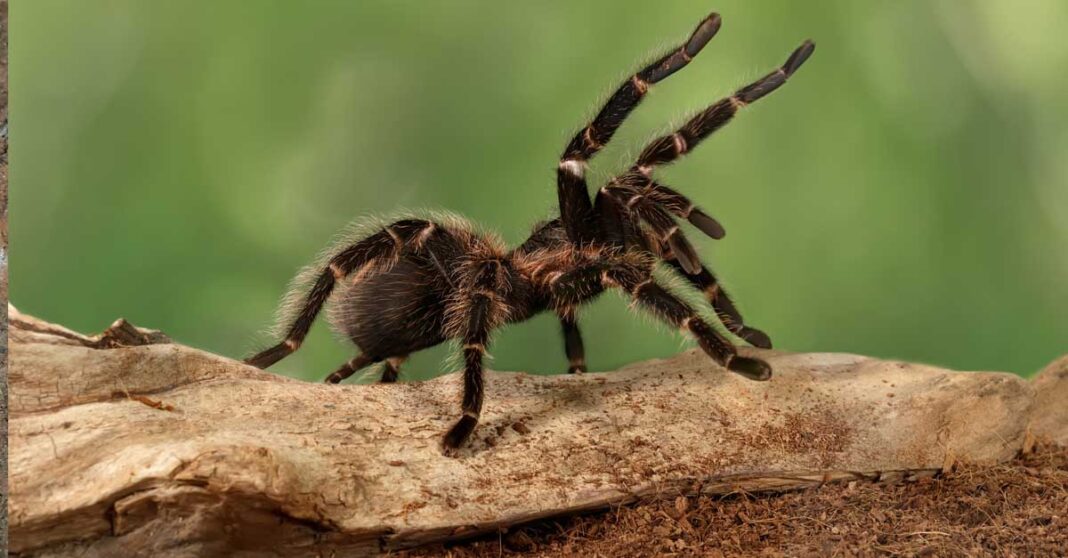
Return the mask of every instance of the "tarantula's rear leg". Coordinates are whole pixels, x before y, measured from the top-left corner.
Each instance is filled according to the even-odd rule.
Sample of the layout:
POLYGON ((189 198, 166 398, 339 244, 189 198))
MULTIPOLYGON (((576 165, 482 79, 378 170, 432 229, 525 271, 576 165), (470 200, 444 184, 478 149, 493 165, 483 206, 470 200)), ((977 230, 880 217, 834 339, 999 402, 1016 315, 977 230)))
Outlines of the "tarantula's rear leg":
POLYGON ((433 223, 417 219, 408 219, 391 224, 378 232, 345 248, 331 258, 307 294, 301 309, 288 328, 286 337, 283 341, 248 358, 243 362, 261 368, 266 368, 297 350, 307 335, 316 317, 334 289, 337 280, 376 260, 394 258, 400 253, 406 242, 433 228, 433 223))
POLYGON ((570 239, 578 244, 592 240, 595 232, 592 208, 584 175, 587 161, 607 144, 628 115, 640 102, 650 86, 666 78, 688 64, 717 32, 721 23, 719 15, 714 13, 704 19, 683 45, 642 69, 621 85, 613 94, 590 123, 576 134, 569 143, 560 160, 557 173, 558 192, 561 220, 570 239))
MULTIPOLYGON (((347 362, 332 373, 324 380, 327 383, 336 384, 350 377, 356 372, 373 363, 379 362, 384 359, 374 358, 361 354, 347 362)), ((391 383, 396 382, 399 376, 400 366, 406 359, 406 355, 402 357, 393 357, 385 359, 380 380, 381 383, 391 383)))
POLYGON ((380 360, 361 354, 347 362, 325 378, 324 383, 337 384, 351 376, 359 370, 380 360))
POLYGON ((560 313, 560 321, 565 343, 565 350, 569 363, 568 373, 583 373, 587 371, 585 356, 584 346, 580 331, 578 327, 577 320, 572 312, 560 313))

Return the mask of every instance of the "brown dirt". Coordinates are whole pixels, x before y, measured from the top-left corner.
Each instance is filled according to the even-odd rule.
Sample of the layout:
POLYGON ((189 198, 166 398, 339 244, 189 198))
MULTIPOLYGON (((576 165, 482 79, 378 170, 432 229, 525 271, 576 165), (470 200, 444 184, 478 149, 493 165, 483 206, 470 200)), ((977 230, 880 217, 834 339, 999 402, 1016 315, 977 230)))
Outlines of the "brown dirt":
POLYGON ((622 507, 599 514, 535 523, 497 536, 456 545, 428 547, 398 554, 407 557, 444 556, 456 558, 502 556, 559 557, 732 556, 737 555, 784 556, 988 556, 1068 556, 1068 448, 1046 446, 1004 465, 990 467, 960 466, 947 474, 913 482, 886 484, 856 482, 774 495, 737 494, 725 497, 700 496, 622 507))

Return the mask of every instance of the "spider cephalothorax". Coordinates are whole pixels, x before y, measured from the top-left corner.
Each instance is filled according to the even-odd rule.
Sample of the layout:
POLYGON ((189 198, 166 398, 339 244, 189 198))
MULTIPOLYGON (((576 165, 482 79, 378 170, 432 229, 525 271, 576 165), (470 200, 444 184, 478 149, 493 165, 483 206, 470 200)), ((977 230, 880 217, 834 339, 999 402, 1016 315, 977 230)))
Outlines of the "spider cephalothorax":
POLYGON ((694 336, 701 348, 723 367, 754 380, 768 380, 772 369, 762 360, 737 355, 735 347, 680 299, 654 281, 652 271, 661 260, 703 292, 726 329, 754 346, 769 348, 772 342, 763 332, 747 326, 711 272, 702 263, 675 220, 684 219, 714 239, 724 236, 723 227, 681 194, 651 178, 652 170, 694 149, 700 141, 728 122, 739 110, 781 86, 813 52, 814 44, 807 40, 778 69, 696 114, 677 131, 649 142, 630 169, 601 188, 591 202, 585 179, 586 164, 608 141, 651 86, 688 64, 718 31, 721 19, 714 13, 703 21, 684 44, 633 75, 616 90, 590 124, 578 132, 567 146, 556 169, 560 217, 538 225, 525 243, 509 251, 496 237, 480 233, 456 218, 412 218, 395 221, 353 242, 341 243, 315 268, 306 288, 298 289, 299 304, 284 321, 286 339, 246 360, 257 367, 268 367, 299 348, 321 308, 330 300, 332 325, 356 344, 361 353, 325 379, 336 384, 371 363, 385 361, 382 382, 396 381, 401 362, 413 352, 456 338, 461 344, 464 362, 462 416, 444 436, 446 449, 461 447, 476 427, 483 403, 483 356, 492 331, 503 324, 525 320, 545 310, 557 313, 561 323, 571 372, 585 372, 584 352, 574 310, 609 288, 620 289, 665 322, 694 336))

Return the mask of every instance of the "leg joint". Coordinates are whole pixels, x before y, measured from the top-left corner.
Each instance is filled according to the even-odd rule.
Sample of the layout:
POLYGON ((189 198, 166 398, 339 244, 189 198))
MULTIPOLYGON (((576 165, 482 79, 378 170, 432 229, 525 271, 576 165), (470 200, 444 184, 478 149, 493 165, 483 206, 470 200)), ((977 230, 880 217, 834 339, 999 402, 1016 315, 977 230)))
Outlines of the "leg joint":
POLYGON ((652 278, 647 278, 634 286, 634 287, 631 291, 634 296, 639 296, 642 290, 651 286, 655 284, 652 278))
POLYGON ((595 140, 592 135, 594 126, 591 124, 585 128, 583 135, 588 150, 592 152, 596 152, 603 148, 603 144, 600 143, 595 140))
POLYGON ((675 149, 677 154, 681 155, 687 152, 688 146, 686 140, 682 134, 678 132, 675 132, 672 137, 675 149))
POLYGON ((422 246, 436 230, 438 226, 433 222, 428 222, 426 226, 416 235, 416 246, 422 246))
POLYGON ((634 87, 639 94, 639 95, 643 95, 647 92, 650 84, 637 75, 632 76, 631 81, 634 87))
POLYGON ((385 230, 393 240, 395 244, 398 248, 404 245, 404 241, 397 232, 393 230, 392 226, 386 226, 385 230))
POLYGON ((586 162, 584 160, 576 158, 570 158, 568 159, 562 159, 559 164, 558 168, 562 171, 575 178, 584 178, 586 166, 586 162))

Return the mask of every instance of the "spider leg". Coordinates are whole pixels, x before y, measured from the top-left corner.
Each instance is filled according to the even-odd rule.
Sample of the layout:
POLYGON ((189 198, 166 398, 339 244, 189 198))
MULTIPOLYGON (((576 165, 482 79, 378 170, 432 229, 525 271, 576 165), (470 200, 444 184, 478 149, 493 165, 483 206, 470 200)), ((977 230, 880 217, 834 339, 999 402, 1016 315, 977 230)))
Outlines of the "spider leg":
POLYGON ((695 311, 684 302, 655 282, 647 269, 624 263, 605 263, 586 266, 560 275, 550 285, 553 296, 563 304, 571 304, 591 288, 591 283, 596 282, 603 287, 617 287, 630 294, 634 301, 668 324, 687 331, 695 337, 700 347, 717 362, 728 369, 750 379, 761 381, 769 379, 772 373, 771 368, 762 360, 738 355, 735 348, 697 315, 695 311))
POLYGON ((737 309, 730 297, 720 284, 715 276, 706 266, 701 265, 699 274, 691 274, 686 272, 675 258, 669 257, 664 261, 673 268, 696 288, 703 293, 723 325, 735 335, 752 345, 760 348, 769 349, 773 347, 770 337, 759 329, 745 325, 742 315, 737 309))
POLYGON ((608 272, 606 280, 610 283, 614 282, 631 294, 634 300, 665 322, 671 325, 690 332, 696 339, 700 347, 717 362, 730 370, 752 380, 762 381, 770 378, 772 373, 771 368, 762 360, 737 355, 736 349, 705 322, 686 304, 654 281, 651 277, 636 283, 628 274, 608 272))
MULTIPOLYGON (((612 181, 599 192, 597 202, 615 197, 613 211, 639 217, 657 236, 656 247, 667 245, 675 260, 674 265, 704 290, 718 288, 714 278, 701 263, 695 251, 670 214, 686 219, 711 238, 722 238, 725 234, 723 227, 682 194, 649 178, 654 166, 669 163, 691 150, 703 139, 730 121, 738 110, 759 99, 781 86, 804 63, 814 50, 812 41, 805 41, 780 68, 700 112, 672 134, 655 139, 645 147, 630 170, 612 181), (689 276, 706 275, 697 281, 689 276)), ((726 326, 740 336, 758 346, 770 345, 770 339, 761 331, 744 327, 739 313, 725 294, 720 301, 712 294, 710 300, 726 326)), ((624 225, 604 224, 606 220, 602 215, 602 226, 609 242, 624 233, 627 219, 620 215, 616 218, 624 225)))
POLYGON ((719 29, 721 20, 718 14, 713 13, 703 20, 684 44, 644 68, 620 85, 590 123, 576 134, 569 143, 560 159, 557 172, 557 185, 561 219, 569 238, 576 243, 584 243, 591 240, 595 232, 591 224, 593 213, 585 179, 586 164, 611 138, 629 114, 640 102, 650 86, 664 79, 685 66, 696 56, 719 29))
POLYGON ((686 196, 644 175, 634 172, 628 172, 610 182, 606 189, 621 189, 629 195, 625 202, 625 206, 629 209, 636 205, 651 203, 660 206, 676 216, 687 220, 711 238, 720 239, 725 236, 725 230, 719 222, 699 208, 686 196))
POLYGON ((583 373, 587 371, 585 356, 584 346, 580 331, 578 327, 577 320, 573 313, 563 313, 559 316, 565 343, 565 350, 569 363, 568 373, 583 373))
POLYGON ((611 195, 605 188, 601 188, 596 195, 594 203, 594 209, 598 219, 598 224, 602 234, 601 242, 626 250, 636 247, 649 251, 642 233, 632 213, 619 201, 618 196, 611 195))
MULTIPOLYGON (((469 342, 465 342, 463 350, 465 366, 463 378, 464 386, 462 405, 462 416, 449 430, 446 434, 443 441, 446 451, 460 447, 464 444, 473 432, 479 421, 484 395, 483 359, 485 352, 485 346, 476 342, 469 342)), ((471 338, 478 337, 477 333, 472 332, 471 338)))
POLYGON ((719 222, 699 208, 684 195, 664 185, 650 180, 648 187, 649 191, 647 195, 656 203, 664 207, 677 216, 685 219, 708 236, 714 239, 722 239, 725 235, 725 230, 719 222))
POLYGON ((395 383, 399 377, 401 364, 407 359, 407 355, 394 357, 385 359, 385 363, 381 374, 380 383, 395 383))
POLYGON ((446 434, 442 442, 447 453, 463 445, 473 432, 478 423, 483 404, 484 392, 484 379, 483 360, 490 333, 495 326, 502 322, 502 304, 497 293, 502 262, 496 260, 485 260, 475 265, 469 283, 462 286, 463 293, 453 314, 464 320, 460 326, 464 361, 462 415, 446 434))
POLYGON ((673 134, 657 138, 645 147, 631 169, 601 189, 601 193, 615 197, 618 206, 639 217, 654 230, 660 243, 668 245, 677 258, 680 265, 687 274, 694 275, 701 273, 701 265, 696 253, 668 212, 686 219, 712 238, 722 238, 725 232, 722 226, 713 218, 698 208, 684 195, 649 178, 653 166, 669 163, 691 150, 703 139, 730 121, 739 109, 759 99, 779 87, 804 63, 814 50, 814 43, 806 40, 780 68, 757 81, 738 90, 735 94, 716 103, 692 118, 673 134))
MULTIPOLYGON (((640 241, 631 243, 640 245, 642 249, 655 252, 693 285, 704 293, 720 320, 727 329, 752 345, 762 348, 771 348, 771 340, 763 331, 745 325, 740 313, 714 276, 701 262, 696 252, 664 208, 650 201, 647 191, 638 191, 623 184, 605 186, 598 194, 597 205, 615 212, 606 216, 605 221, 633 222, 633 218, 624 218, 624 213, 641 218, 650 228, 652 233, 640 241)), ((662 204, 670 209, 681 207, 675 199, 674 205, 662 204)), ((613 227, 603 227, 608 231, 613 227)))
POLYGON ((806 41, 795 50, 781 67, 758 80, 737 90, 734 94, 715 103, 693 117, 674 133, 655 139, 644 148, 632 169, 647 176, 653 167, 669 163, 695 148, 699 142, 729 122, 740 109, 770 93, 785 83, 790 76, 804 63, 814 50, 814 43, 806 41))
POLYGON ((316 317, 334 289, 336 281, 376 260, 392 260, 396 258, 409 240, 421 237, 423 232, 433 228, 434 224, 425 220, 410 219, 393 223, 382 230, 345 248, 332 257, 307 294, 301 309, 288 328, 286 337, 283 341, 248 358, 243 362, 261 368, 267 368, 298 349, 308 333, 316 317))
POLYGON ((667 245, 675 255, 684 269, 690 273, 697 273, 701 264, 695 249, 686 238, 683 232, 668 212, 657 204, 653 203, 645 196, 622 184, 605 186, 602 191, 605 195, 615 197, 618 203, 628 212, 638 217, 649 226, 655 236, 656 245, 667 245))
POLYGON ((324 383, 337 384, 351 376, 357 371, 373 363, 378 362, 379 359, 362 354, 360 354, 344 364, 335 371, 325 378, 324 383))

